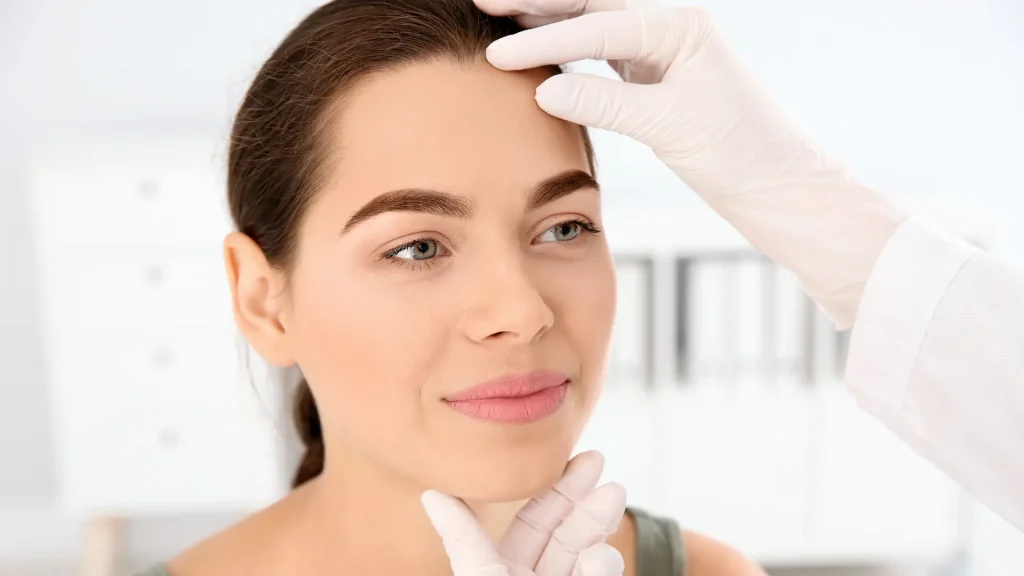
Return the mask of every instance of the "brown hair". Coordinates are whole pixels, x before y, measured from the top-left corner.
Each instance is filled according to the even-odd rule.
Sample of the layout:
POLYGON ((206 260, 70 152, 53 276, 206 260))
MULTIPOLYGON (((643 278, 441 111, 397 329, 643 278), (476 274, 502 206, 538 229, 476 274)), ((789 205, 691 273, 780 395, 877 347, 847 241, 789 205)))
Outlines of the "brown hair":
MULTIPOLYGON (((295 259, 296 232, 322 177, 325 143, 330 113, 355 82, 371 74, 430 59, 445 58, 461 63, 480 59, 490 42, 522 30, 512 19, 485 15, 469 0, 334 0, 313 11, 284 39, 258 73, 248 91, 233 123, 228 162, 228 201, 235 227, 258 244, 272 266, 286 271, 295 259)), ((294 488, 321 474, 324 462, 324 443, 317 406, 309 386, 303 378, 295 393, 294 421, 306 450, 292 483, 294 488)), ((584 144, 593 170, 591 145, 584 129, 584 144)), ((561 72, 552 66, 552 75, 561 72)))

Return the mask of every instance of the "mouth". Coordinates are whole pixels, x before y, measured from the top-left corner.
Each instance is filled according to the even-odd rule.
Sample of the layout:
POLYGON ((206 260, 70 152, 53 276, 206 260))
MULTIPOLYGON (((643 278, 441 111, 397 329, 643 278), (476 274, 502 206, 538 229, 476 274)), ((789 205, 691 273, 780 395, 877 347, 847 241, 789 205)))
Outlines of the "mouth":
POLYGON ((527 423, 542 419, 555 413, 565 401, 571 382, 567 375, 558 371, 536 370, 525 374, 508 374, 482 383, 443 398, 443 402, 456 411, 476 419, 504 423, 527 423))

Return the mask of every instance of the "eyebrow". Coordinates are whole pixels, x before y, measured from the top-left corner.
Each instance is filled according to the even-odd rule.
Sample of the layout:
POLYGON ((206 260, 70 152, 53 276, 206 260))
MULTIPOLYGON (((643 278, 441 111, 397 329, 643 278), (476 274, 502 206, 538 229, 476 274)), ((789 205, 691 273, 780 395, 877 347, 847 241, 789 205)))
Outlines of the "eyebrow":
MULTIPOLYGON (((374 198, 357 211, 344 226, 342 234, 346 233, 359 223, 387 212, 416 212, 466 220, 473 216, 473 205, 465 198, 437 190, 418 188, 407 188, 386 192, 374 198)), ((530 212, 581 189, 592 188, 599 191, 599 185, 591 175, 581 170, 567 170, 544 180, 531 189, 527 197, 526 211, 530 212)))

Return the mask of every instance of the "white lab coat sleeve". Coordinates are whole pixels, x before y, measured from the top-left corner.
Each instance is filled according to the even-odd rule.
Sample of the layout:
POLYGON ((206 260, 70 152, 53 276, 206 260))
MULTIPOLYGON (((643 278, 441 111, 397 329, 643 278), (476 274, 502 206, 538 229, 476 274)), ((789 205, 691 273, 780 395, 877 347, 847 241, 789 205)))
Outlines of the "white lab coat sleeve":
POLYGON ((863 408, 876 417, 925 458, 933 462, 978 499, 1018 527, 1024 530, 1024 273, 963 242, 943 234, 914 218, 902 223, 885 246, 867 282, 854 325, 846 371, 846 384, 863 408))

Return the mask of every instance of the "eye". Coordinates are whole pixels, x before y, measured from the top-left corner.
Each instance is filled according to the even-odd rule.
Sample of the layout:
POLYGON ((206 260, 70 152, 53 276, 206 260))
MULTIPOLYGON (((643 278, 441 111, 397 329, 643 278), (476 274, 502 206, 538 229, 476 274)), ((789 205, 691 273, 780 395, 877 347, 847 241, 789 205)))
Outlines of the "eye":
POLYGON ((537 238, 537 242, 541 243, 552 242, 562 243, 572 241, 578 238, 583 232, 594 234, 600 233, 598 229, 589 223, 579 220, 570 220, 555 225, 545 231, 537 238))
POLYGON ((399 247, 389 252, 385 258, 396 260, 401 260, 418 261, 429 260, 443 254, 444 249, 438 241, 432 239, 424 238, 409 243, 399 247))

